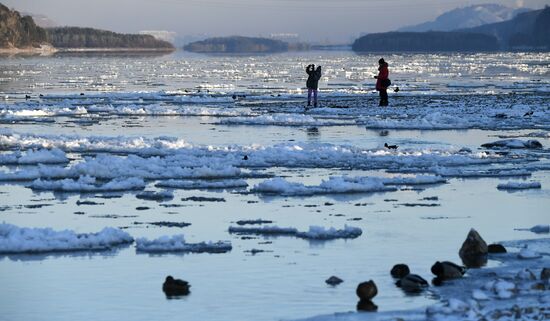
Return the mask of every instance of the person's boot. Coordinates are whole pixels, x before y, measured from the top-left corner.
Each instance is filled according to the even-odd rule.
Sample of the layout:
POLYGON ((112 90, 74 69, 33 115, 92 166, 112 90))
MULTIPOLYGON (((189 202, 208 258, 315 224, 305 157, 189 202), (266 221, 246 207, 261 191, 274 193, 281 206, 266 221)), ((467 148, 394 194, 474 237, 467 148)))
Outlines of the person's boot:
POLYGON ((314 108, 318 107, 317 106, 317 103, 314 103, 314 108))
POLYGON ((311 102, 309 101, 308 100, 307 106, 310 107, 311 106, 311 102))
POLYGON ((380 99, 379 106, 384 106, 384 102, 385 101, 381 100, 380 99))

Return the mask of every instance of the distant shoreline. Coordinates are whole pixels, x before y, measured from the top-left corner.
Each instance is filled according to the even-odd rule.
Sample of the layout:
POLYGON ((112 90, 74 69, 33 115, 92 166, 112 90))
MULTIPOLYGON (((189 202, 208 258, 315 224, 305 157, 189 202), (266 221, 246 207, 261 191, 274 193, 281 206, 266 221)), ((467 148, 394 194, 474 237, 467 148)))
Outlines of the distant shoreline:
POLYGON ((20 48, 0 48, 0 55, 25 54, 47 54, 64 53, 87 53, 91 52, 95 53, 110 52, 172 52, 176 50, 175 48, 56 48, 49 46, 43 46, 39 48, 34 47, 20 48))
POLYGON ((43 45, 39 47, 33 47, 17 48, 11 47, 13 48, 0 48, 0 54, 51 54, 55 53, 59 50, 49 45, 43 45))
POLYGON ((71 52, 171 52, 177 50, 174 48, 128 48, 121 47, 117 48, 56 48, 58 53, 71 52))

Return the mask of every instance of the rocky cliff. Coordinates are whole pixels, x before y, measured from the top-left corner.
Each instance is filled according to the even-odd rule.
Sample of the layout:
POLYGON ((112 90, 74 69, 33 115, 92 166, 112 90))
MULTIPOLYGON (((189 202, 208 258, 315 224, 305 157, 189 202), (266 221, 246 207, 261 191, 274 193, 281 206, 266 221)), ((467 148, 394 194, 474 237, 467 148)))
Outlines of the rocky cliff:
POLYGON ((22 17, 19 12, 10 10, 9 8, 1 4, 0 5, 0 48, 5 49, 16 49, 36 48, 48 43, 47 33, 44 29, 36 25, 30 16, 26 16, 22 17))

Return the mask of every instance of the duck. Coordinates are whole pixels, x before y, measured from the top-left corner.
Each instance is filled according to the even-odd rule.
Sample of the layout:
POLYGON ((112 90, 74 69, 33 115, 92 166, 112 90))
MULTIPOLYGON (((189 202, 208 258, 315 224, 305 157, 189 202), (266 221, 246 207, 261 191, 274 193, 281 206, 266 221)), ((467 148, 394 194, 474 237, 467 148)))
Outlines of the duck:
POLYGON ((369 280, 368 282, 363 282, 358 285, 356 291, 357 296, 358 296, 361 301, 369 301, 376 296, 378 292, 377 287, 373 280, 369 280))
POLYGON ((507 253, 507 252, 506 248, 502 245, 500 244, 496 244, 497 243, 493 244, 489 244, 488 247, 488 253, 496 254, 499 253, 507 253))
POLYGON ((534 111, 529 111, 527 112, 522 116, 527 117, 528 117, 533 115, 534 111))
POLYGON ((247 160, 250 158, 246 155, 244 155, 243 160, 247 160))
POLYGON ((435 275, 442 280, 446 280, 450 279, 459 278, 463 276, 467 269, 464 267, 448 261, 441 262, 437 261, 431 268, 431 272, 435 275))
POLYGON ((380 136, 387 136, 389 135, 389 131, 387 130, 381 130, 379 133, 380 136))
POLYGON ((400 146, 394 145, 389 145, 386 143, 385 142, 384 147, 386 147, 388 149, 396 149, 400 146))
POLYGON ((408 266, 405 264, 398 264, 394 265, 390 272, 392 276, 392 277, 400 279, 404 277, 409 274, 410 274, 410 270, 408 266))
POLYGON ((175 279, 171 276, 170 275, 166 277, 166 278, 162 288, 166 295, 169 296, 175 296, 188 295, 190 292, 189 288, 191 287, 189 283, 186 281, 179 279, 175 279))
POLYGON ((421 291, 425 288, 429 286, 428 282, 424 279, 418 275, 414 274, 409 274, 407 275, 396 282, 396 286, 400 287, 403 291, 412 293, 421 291))
POLYGON ((26 96, 25 94, 25 99, 27 100, 31 98, 31 96, 27 94, 26 96))

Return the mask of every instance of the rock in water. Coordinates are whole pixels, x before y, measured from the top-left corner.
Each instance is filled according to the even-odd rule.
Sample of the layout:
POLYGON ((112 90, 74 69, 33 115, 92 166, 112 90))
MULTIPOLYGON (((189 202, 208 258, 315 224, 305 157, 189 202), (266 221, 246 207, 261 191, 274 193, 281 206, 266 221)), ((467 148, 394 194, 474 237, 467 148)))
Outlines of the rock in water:
POLYGON ((335 276, 332 276, 326 280, 325 281, 326 283, 330 285, 335 286, 343 282, 343 280, 335 276))
POLYGON ((376 296, 378 291, 377 288, 376 284, 371 280, 367 281, 369 282, 363 282, 359 284, 356 290, 356 293, 358 297, 359 297, 361 301, 369 301, 376 296))
POLYGON ((500 244, 492 244, 488 245, 488 253, 496 254, 501 253, 507 253, 505 247, 500 244))
POLYGON ((459 254, 464 264, 468 267, 480 267, 486 264, 487 261, 488 247, 485 241, 481 237, 476 230, 472 228, 469 232, 466 239, 462 245, 459 254))

